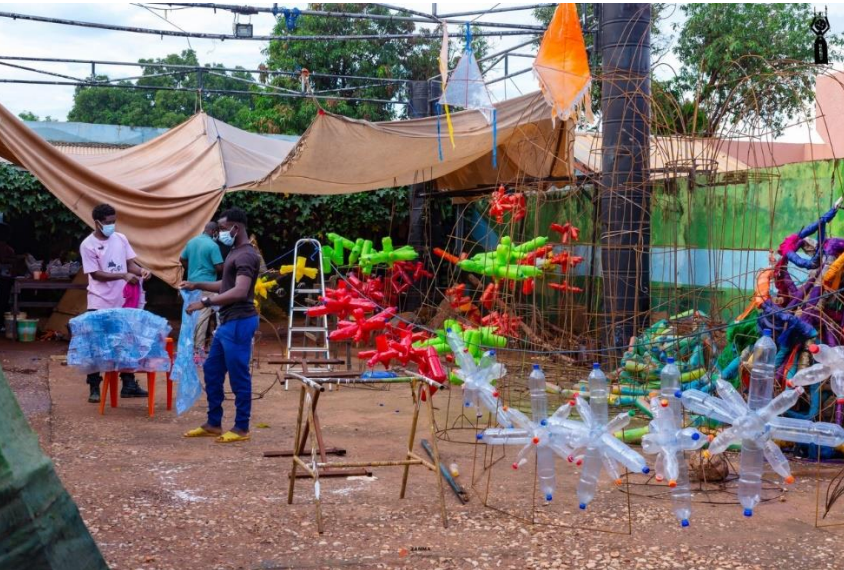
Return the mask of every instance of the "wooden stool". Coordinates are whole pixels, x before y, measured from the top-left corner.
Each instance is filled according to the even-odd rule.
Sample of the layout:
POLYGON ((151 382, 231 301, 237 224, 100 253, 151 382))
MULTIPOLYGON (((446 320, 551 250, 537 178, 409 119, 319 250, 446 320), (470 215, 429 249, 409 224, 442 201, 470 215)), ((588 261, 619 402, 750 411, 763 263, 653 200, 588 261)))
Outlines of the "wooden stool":
MULTIPOLYGON (((110 405, 113 409, 118 406, 118 378, 120 371, 105 372, 105 374, 100 402, 100 415, 104 414, 106 400, 106 396, 110 396, 110 405)), ((156 372, 147 372, 148 408, 148 417, 154 417, 156 372)), ((167 397, 167 411, 172 410, 173 392, 173 384, 169 369, 165 374, 166 379, 167 397)), ((171 369, 174 359, 174 342, 172 338, 166 338, 166 348, 171 364, 171 369)), ((134 371, 121 371, 134 373, 134 371)))

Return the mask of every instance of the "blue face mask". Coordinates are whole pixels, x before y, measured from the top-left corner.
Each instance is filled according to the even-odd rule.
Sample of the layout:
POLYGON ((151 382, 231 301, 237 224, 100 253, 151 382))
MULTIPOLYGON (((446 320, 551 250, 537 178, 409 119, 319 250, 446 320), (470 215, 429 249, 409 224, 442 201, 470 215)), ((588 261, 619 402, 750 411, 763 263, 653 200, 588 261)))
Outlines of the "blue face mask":
POLYGON ((104 236, 109 237, 114 233, 115 229, 115 224, 111 224, 103 225, 101 223, 101 230, 104 236))
POLYGON ((226 246, 231 246, 234 242, 234 238, 230 231, 220 231, 218 237, 219 242, 226 246))

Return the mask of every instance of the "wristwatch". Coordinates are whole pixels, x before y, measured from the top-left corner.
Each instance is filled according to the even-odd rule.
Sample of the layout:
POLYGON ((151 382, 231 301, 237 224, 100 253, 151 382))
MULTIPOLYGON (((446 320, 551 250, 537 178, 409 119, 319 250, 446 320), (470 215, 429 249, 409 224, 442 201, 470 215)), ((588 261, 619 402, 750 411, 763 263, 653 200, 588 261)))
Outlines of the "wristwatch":
POLYGON ((206 296, 201 298, 201 302, 204 307, 211 307, 212 304, 210 298, 206 296))

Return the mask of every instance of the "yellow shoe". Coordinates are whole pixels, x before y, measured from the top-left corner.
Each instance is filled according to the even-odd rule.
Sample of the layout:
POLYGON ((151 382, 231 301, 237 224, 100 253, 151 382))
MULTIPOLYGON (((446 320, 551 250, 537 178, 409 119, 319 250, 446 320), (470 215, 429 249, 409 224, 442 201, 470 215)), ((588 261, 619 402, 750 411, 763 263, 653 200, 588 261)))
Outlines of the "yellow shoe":
POLYGON ((244 435, 239 434, 232 431, 227 431, 222 435, 216 438, 215 442, 220 443, 231 443, 243 441, 247 441, 251 439, 251 435, 248 433, 244 435))
POLYGON ((184 433, 183 437, 187 438, 204 437, 219 437, 221 433, 218 433, 206 430, 204 427, 199 427, 188 431, 184 433))

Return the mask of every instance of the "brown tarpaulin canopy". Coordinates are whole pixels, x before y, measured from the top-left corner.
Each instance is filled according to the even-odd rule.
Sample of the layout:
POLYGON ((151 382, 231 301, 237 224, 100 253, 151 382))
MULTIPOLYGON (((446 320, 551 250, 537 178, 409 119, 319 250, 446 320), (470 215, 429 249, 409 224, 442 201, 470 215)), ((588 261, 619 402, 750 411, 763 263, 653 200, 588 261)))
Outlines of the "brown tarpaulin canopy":
POLYGON ((95 205, 107 201, 118 210, 118 231, 127 235, 142 264, 173 286, 177 284, 181 269, 177 260, 182 247, 215 213, 225 191, 247 190, 305 194, 344 194, 435 180, 440 189, 463 189, 530 178, 562 177, 571 175, 572 122, 552 124, 548 107, 539 92, 497 104, 498 170, 491 168, 493 128, 477 110, 452 114, 456 148, 452 148, 447 135, 441 138, 443 161, 438 160, 437 117, 374 124, 321 112, 297 143, 276 140, 240 130, 200 113, 154 140, 132 148, 102 155, 73 155, 60 152, 0 105, 0 156, 29 170, 62 202, 91 227, 90 212, 95 205))

